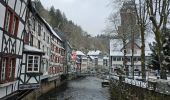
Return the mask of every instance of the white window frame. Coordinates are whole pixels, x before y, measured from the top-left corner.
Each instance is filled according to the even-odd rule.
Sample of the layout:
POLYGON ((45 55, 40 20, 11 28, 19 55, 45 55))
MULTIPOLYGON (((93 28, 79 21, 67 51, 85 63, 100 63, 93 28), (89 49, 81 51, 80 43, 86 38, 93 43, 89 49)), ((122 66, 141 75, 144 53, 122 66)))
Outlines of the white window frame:
POLYGON ((40 56, 36 55, 28 55, 27 58, 27 70, 28 74, 30 72, 37 72, 35 73, 39 72, 40 68, 40 56), (29 63, 30 65, 29 61, 29 57, 33 57, 32 62, 32 71, 29 71, 28 68, 29 63), (35 57, 38 57, 37 66, 38 64, 38 70, 35 71, 35 68, 34 70, 35 66, 35 59, 34 61, 35 57))

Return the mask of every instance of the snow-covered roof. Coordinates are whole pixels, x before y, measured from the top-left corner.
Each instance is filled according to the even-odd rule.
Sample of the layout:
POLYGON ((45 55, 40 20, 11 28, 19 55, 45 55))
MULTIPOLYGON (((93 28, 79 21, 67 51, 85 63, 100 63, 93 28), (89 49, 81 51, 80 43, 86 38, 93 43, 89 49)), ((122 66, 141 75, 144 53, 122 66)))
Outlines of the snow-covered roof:
POLYGON ((88 56, 93 60, 97 57, 94 56, 88 56))
POLYGON ((109 59, 109 57, 103 57, 103 59, 109 59))
POLYGON ((83 56, 82 59, 87 59, 87 57, 85 56, 83 56))
POLYGON ((60 37, 53 29, 49 24, 49 23, 46 22, 44 18, 43 20, 50 29, 53 34, 59 39, 62 41, 62 39, 60 37))
POLYGON ((102 52, 99 50, 94 51, 96 50, 94 50, 92 51, 90 51, 86 54, 89 55, 98 55, 102 52))
POLYGON ((76 55, 82 56, 86 56, 85 55, 84 53, 80 51, 76 51, 76 55))
POLYGON ((24 51, 39 52, 43 53, 43 51, 35 47, 28 45, 24 45, 24 51))

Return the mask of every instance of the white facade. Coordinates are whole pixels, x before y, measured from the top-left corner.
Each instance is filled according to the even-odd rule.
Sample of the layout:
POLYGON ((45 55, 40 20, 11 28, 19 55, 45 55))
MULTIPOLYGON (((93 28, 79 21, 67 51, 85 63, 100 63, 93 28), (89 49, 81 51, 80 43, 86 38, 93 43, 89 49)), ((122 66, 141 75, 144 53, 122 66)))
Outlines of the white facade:
MULTIPOLYGON (((124 59, 123 48, 123 41, 120 39, 114 39, 110 40, 110 50, 111 64, 111 68, 113 73, 115 69, 119 68, 123 68, 125 71, 125 68, 123 66, 124 59)), ((134 42, 134 57, 133 55, 134 63, 134 71, 141 71, 141 48, 140 50, 141 42, 140 44, 139 40, 136 40, 135 44, 134 42)), ((131 63, 132 55, 132 51, 131 46, 133 45, 129 42, 130 43, 127 43, 125 47, 126 49, 126 67, 128 67, 130 73, 131 71, 132 73, 132 69, 133 70, 131 66, 132 66, 131 63)), ((151 51, 149 47, 149 43, 152 43, 153 41, 153 37, 154 39, 153 35, 151 38, 151 35, 147 35, 149 36, 146 36, 145 45, 146 46, 145 49, 145 55, 147 60, 151 53, 151 51)))
POLYGON ((90 56, 93 60, 94 58, 93 62, 95 67, 99 66, 98 65, 102 66, 103 65, 102 62, 102 58, 100 57, 101 55, 101 51, 99 50, 91 50, 93 51, 89 51, 87 54, 87 56, 90 56))
POLYGON ((80 59, 82 59, 81 66, 81 72, 87 72, 88 71, 87 67, 88 69, 88 60, 86 56, 84 56, 80 59))

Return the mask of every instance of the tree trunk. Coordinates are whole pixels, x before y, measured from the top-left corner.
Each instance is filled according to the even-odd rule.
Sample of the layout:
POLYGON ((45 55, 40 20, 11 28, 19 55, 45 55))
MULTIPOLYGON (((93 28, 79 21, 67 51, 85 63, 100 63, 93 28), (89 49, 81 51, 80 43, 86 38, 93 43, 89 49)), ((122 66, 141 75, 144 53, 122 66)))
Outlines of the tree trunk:
POLYGON ((127 65, 126 67, 127 60, 126 55, 126 51, 125 44, 126 46, 126 41, 127 40, 123 39, 123 43, 124 55, 124 59, 123 64, 126 72, 126 76, 129 76, 129 71, 127 65))
POLYGON ((145 63, 145 40, 144 35, 145 35, 143 26, 141 26, 141 39, 142 43, 141 50, 141 65, 142 71, 141 69, 142 73, 142 79, 146 80, 146 76, 145 63))
POLYGON ((134 33, 132 33, 132 42, 131 46, 132 52, 131 62, 132 72, 133 80, 134 78, 134 33))

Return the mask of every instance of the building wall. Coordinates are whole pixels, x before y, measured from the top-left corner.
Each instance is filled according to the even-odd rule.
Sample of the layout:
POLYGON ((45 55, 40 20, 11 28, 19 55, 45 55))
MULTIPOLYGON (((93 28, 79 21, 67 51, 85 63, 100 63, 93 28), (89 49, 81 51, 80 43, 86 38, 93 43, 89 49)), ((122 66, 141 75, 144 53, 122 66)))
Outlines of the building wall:
POLYGON ((63 47, 63 42, 58 38, 56 36, 52 35, 51 38, 52 38, 51 41, 51 50, 50 65, 49 72, 51 76, 60 75, 64 73, 64 65, 65 53, 65 49, 63 47))
POLYGON ((81 72, 87 72, 88 64, 87 66, 88 62, 88 61, 85 57, 83 60, 82 58, 81 68, 81 72))

